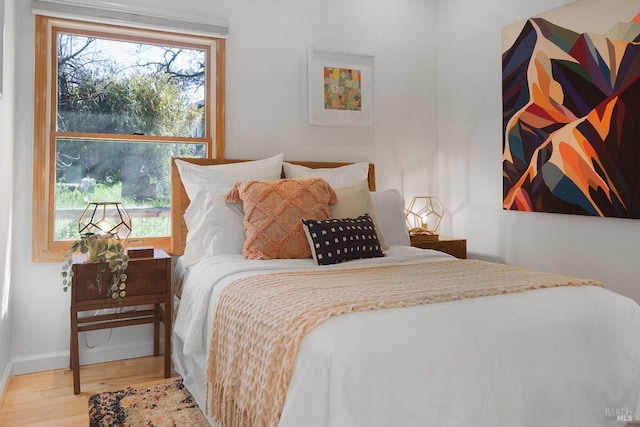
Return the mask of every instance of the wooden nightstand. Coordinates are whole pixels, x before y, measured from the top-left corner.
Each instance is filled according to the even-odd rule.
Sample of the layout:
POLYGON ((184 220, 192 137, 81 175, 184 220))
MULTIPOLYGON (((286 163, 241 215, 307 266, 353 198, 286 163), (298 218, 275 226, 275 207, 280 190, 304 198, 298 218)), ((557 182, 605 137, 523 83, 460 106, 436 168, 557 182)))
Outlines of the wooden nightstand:
MULTIPOLYGON (((154 356, 159 356, 159 323, 164 322, 164 377, 169 378, 171 374, 171 324, 172 316, 171 259, 164 251, 156 249, 153 257, 134 259, 130 259, 127 269, 126 297, 115 299, 107 298, 104 287, 99 294, 96 284, 97 270, 97 263, 85 263, 86 259, 84 255, 74 256, 72 285, 71 290, 71 329, 70 366, 73 372, 74 394, 80 394, 80 377, 78 333, 94 330, 151 323, 154 323, 154 356), (77 317, 81 312, 99 310, 102 309, 115 309, 114 313, 90 316, 77 317), (131 311, 121 311, 122 307, 142 306, 151 304, 154 308, 131 311)), ((112 279, 112 272, 107 268, 102 277, 103 283, 110 284, 112 279)))
POLYGON ((447 253, 458 258, 466 259, 466 239, 460 239, 451 237, 439 236, 438 240, 425 240, 420 238, 420 236, 410 236, 411 240, 411 246, 412 246, 424 249, 432 249, 447 253))

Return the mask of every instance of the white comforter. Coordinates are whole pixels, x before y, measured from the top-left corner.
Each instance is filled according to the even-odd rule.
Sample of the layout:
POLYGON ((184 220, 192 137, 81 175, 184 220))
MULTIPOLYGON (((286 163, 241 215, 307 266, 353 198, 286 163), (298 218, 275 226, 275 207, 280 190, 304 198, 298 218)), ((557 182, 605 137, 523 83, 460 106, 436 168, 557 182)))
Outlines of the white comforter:
MULTIPOLYGON (((404 308, 357 313, 334 317, 312 330, 303 341, 279 426, 438 426, 565 426, 596 427, 624 425, 640 406, 640 307, 632 300, 598 287, 583 286, 547 289, 404 308)), ((383 259, 355 261, 331 267, 318 267, 310 260, 251 261, 239 256, 218 256, 207 259, 187 269, 174 326, 174 364, 201 407, 205 407, 204 376, 208 339, 217 297, 224 286, 242 276, 290 269, 343 268, 360 264, 433 261, 449 257, 437 252, 393 245, 383 259)))

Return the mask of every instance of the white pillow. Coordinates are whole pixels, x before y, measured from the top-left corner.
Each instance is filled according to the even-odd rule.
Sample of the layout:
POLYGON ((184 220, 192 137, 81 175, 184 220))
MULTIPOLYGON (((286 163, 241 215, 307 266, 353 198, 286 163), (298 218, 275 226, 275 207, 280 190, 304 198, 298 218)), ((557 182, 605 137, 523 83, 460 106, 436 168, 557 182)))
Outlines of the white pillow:
POLYGON ((376 232, 382 251, 388 250, 388 245, 384 236, 384 233, 377 219, 376 211, 373 203, 371 193, 368 186, 368 181, 365 179, 359 183, 351 186, 334 189, 338 200, 336 204, 330 206, 330 218, 335 219, 356 218, 365 214, 369 214, 374 225, 376 232))
POLYGON ((216 255, 237 254, 242 256, 245 237, 243 222, 244 214, 241 204, 234 204, 225 202, 224 197, 229 190, 225 188, 214 188, 199 191, 184 213, 184 219, 188 230, 183 259, 184 265, 187 267, 204 258, 216 255))
POLYGON ((359 163, 333 168, 316 168, 316 169, 284 162, 283 165, 285 177, 295 179, 320 177, 326 180, 333 189, 355 185, 368 177, 369 164, 365 162, 359 163))
POLYGON ((184 265, 188 266, 207 256, 227 254, 242 254, 245 237, 243 225, 244 214, 241 205, 233 205, 225 202, 224 197, 237 181, 258 179, 263 180, 276 180, 281 177, 283 153, 267 159, 234 163, 202 166, 176 159, 176 165, 190 201, 184 215, 187 233, 184 255, 184 265))
POLYGON ((406 218, 404 208, 404 201, 400 193, 397 189, 371 192, 371 196, 376 213, 376 217, 386 241, 387 245, 401 245, 410 246, 409 232, 406 223, 406 218))
POLYGON ((175 162, 185 189, 190 201, 194 200, 198 192, 204 189, 215 187, 225 187, 228 191, 237 181, 252 180, 271 180, 280 179, 282 170, 282 161, 285 154, 281 153, 270 158, 260 160, 216 165, 198 165, 177 159, 175 162))

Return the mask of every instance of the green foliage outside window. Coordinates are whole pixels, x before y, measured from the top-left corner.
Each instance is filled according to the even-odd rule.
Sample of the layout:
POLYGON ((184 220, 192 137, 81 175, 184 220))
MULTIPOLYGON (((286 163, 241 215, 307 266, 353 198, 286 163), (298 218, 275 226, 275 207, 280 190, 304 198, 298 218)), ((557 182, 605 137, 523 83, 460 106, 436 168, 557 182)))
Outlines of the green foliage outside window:
POLYGON ((74 215, 90 201, 120 201, 132 212, 133 226, 132 237, 165 236, 170 234, 170 157, 206 157, 206 145, 201 142, 187 142, 184 138, 202 138, 206 111, 204 99, 205 51, 172 46, 137 43, 72 34, 59 33, 57 37, 58 62, 57 129, 66 136, 56 138, 56 215, 54 239, 75 239, 78 233, 74 215), (184 141, 157 140, 146 136, 180 138, 184 141), (86 134, 106 134, 108 138, 87 138, 86 134), (74 138, 73 133, 84 134, 74 138))

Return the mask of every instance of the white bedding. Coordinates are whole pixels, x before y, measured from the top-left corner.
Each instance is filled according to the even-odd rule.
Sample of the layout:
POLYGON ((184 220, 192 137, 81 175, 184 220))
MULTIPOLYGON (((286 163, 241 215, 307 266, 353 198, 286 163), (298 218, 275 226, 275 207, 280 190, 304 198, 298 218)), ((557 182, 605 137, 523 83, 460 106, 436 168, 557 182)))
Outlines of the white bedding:
MULTIPOLYGON (((634 301, 599 287, 582 286, 547 289, 404 308, 356 313, 334 317, 312 330, 302 343, 280 422, 280 426, 525 426, 625 426, 619 415, 627 416, 640 406, 640 308, 634 301)), ((223 287, 242 276, 292 269, 345 268, 357 265, 454 259, 438 252, 393 245, 383 258, 319 267, 310 260, 247 260, 238 255, 209 257, 185 270, 182 294, 174 323, 173 356, 175 368, 201 407, 205 408, 204 378, 206 352, 216 299, 223 287)))

